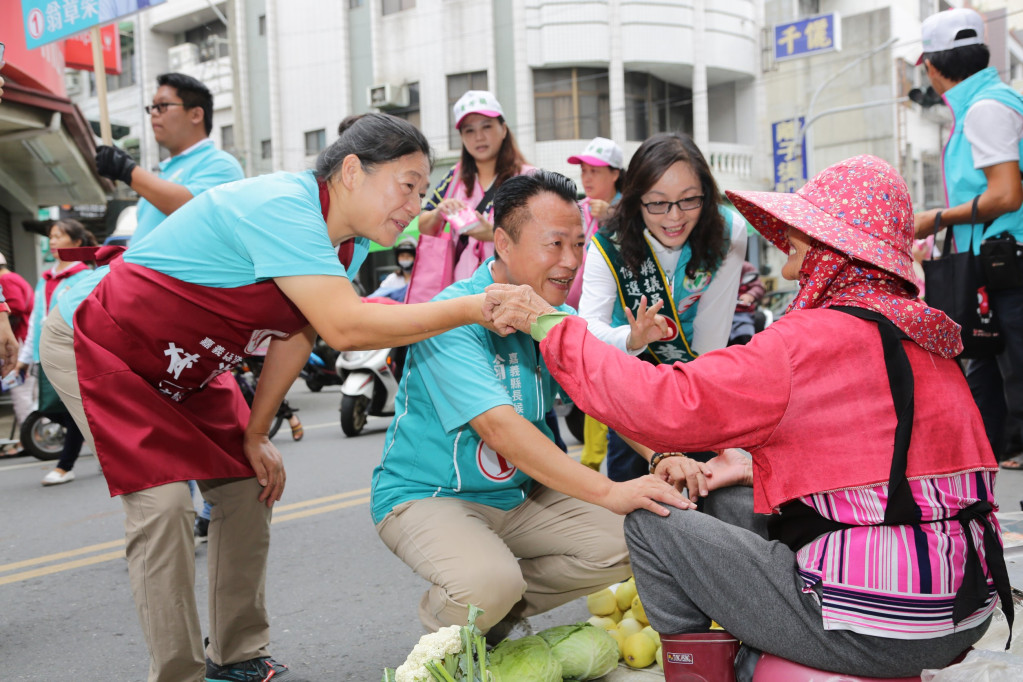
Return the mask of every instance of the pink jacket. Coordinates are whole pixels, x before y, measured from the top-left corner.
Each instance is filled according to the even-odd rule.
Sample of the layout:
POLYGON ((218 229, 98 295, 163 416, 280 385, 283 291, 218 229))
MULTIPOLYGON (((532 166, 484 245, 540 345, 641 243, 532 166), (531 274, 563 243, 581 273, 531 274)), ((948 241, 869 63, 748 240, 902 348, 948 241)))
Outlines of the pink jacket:
MULTIPOLYGON (((791 312, 754 337, 750 344, 712 351, 687 364, 654 366, 621 353, 587 333, 585 320, 570 318, 555 327, 541 345, 548 368, 582 410, 627 436, 658 450, 709 450, 735 446, 749 450, 753 456, 755 511, 767 514, 789 501, 810 494, 888 482, 896 420, 876 325, 835 310, 815 309, 791 312)), ((908 458, 907 478, 941 476, 959 472, 997 469, 978 411, 957 363, 933 355, 910 341, 903 341, 914 373, 916 399, 913 435, 908 458)))

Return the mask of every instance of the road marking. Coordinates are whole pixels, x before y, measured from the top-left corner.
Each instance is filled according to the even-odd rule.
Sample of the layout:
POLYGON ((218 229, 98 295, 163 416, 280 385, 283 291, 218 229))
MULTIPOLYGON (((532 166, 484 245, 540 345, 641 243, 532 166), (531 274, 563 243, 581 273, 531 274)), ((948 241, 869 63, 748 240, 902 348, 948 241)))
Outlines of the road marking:
MULTIPOLYGON (((41 567, 0 577, 0 586, 124 558, 124 538, 25 560, 0 565, 0 574, 33 566, 41 567), (116 551, 107 552, 68 561, 65 560, 117 547, 116 551)), ((369 487, 288 504, 276 505, 271 524, 310 517, 369 503, 369 487)), ((3 467, 0 471, 46 464, 42 462, 3 467)), ((583 449, 580 444, 569 448, 568 455, 575 456, 583 449)), ((334 426, 330 423, 308 426, 307 429, 334 426)))
POLYGON ((273 523, 277 523, 300 518, 305 518, 311 516, 367 503, 371 500, 369 496, 357 499, 298 512, 273 518, 273 523))
POLYGON ((126 541, 123 539, 97 544, 76 549, 12 563, 0 565, 0 573, 2 573, 35 565, 49 563, 51 562, 91 553, 124 545, 126 541))
POLYGON ((0 577, 0 585, 8 584, 87 566, 124 558, 124 549, 117 551, 85 558, 60 564, 56 564, 20 573, 0 577))
MULTIPOLYGON (((0 565, 0 574, 32 566, 39 566, 31 570, 13 573, 0 577, 0 586, 124 558, 124 538, 67 551, 11 563, 0 565), (103 553, 67 561, 73 557, 79 557, 115 547, 120 548, 115 551, 103 553), (41 564, 52 564, 47 566, 41 564)), ((365 504, 370 501, 369 487, 338 494, 321 497, 285 505, 276 505, 271 524, 304 518, 365 504)))

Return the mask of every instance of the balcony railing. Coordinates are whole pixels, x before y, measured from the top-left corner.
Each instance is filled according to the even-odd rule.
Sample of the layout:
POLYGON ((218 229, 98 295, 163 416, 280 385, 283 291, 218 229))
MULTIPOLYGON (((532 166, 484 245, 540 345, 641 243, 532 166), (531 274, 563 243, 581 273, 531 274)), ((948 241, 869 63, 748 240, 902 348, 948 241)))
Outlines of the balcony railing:
POLYGON ((717 176, 729 176, 733 178, 752 179, 754 175, 754 151, 752 146, 715 142, 709 142, 707 146, 707 159, 713 173, 717 176))

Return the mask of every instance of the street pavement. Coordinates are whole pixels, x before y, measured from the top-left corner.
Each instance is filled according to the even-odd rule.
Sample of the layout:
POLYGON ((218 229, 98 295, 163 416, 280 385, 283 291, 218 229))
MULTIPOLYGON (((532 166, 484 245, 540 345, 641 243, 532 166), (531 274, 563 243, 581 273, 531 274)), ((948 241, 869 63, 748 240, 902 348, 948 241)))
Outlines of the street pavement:
MULTIPOLYGON (((303 441, 292 443, 286 424, 274 440, 286 461, 288 480, 284 498, 275 507, 267 585, 268 603, 272 619, 271 652, 276 658, 313 680, 378 682, 384 666, 398 666, 423 633, 416 612, 425 584, 381 543, 372 525, 368 507, 371 472, 379 460, 388 419, 372 417, 364 435, 347 439, 339 429, 339 387, 328 387, 316 395, 297 382, 288 399, 297 408, 306 430, 303 441)), ((123 549, 123 515, 120 500, 110 497, 94 455, 81 456, 73 483, 45 488, 39 482, 51 466, 28 457, 0 461, 0 497, 3 501, 3 519, 0 523, 0 680, 46 682, 61 680, 124 682, 145 680, 148 669, 147 654, 131 598, 123 549)), ((588 618, 584 600, 579 600, 531 621, 537 629, 588 618)), ((207 623, 206 545, 196 550, 197 597, 204 630, 207 623)))
MULTIPOLYGON (((398 666, 422 634, 416 608, 426 585, 384 547, 373 529, 368 508, 370 475, 380 456, 387 419, 371 418, 366 434, 348 439, 339 431, 337 386, 313 395, 299 382, 288 397, 299 409, 307 433, 300 443, 291 442, 287 427, 273 440, 284 456, 289 477, 285 497, 275 508, 267 591, 272 622, 271 652, 308 679, 378 681, 384 666, 398 666)), ((94 456, 84 454, 77 465, 74 483, 44 489, 39 482, 50 466, 29 458, 0 461, 0 486, 4 517, 0 527, 0 677, 3 681, 143 681, 148 670, 147 655, 130 595, 123 551, 123 516, 120 501, 110 497, 94 456)), ((1003 472, 998 479, 997 499, 1004 511, 1017 511, 1023 495, 1023 472, 1003 472)), ((582 599, 530 620, 536 630, 589 617, 582 599)), ((204 630, 206 625, 206 546, 196 548, 197 593, 204 630)), ((612 679, 656 680, 659 676, 620 671, 612 679)), ((572 455, 579 450, 563 427, 572 455)), ((1023 578, 1023 564, 1016 564, 1014 577, 1023 578)))

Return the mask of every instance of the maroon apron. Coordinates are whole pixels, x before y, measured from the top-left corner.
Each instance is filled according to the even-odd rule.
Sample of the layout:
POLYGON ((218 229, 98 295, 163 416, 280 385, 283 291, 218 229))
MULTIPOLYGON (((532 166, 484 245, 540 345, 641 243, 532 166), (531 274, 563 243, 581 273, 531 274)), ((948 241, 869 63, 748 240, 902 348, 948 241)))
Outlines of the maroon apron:
MULTIPOLYGON (((234 288, 217 288, 193 284, 117 258, 94 292, 79 307, 74 316, 74 347, 84 409, 111 494, 115 496, 177 481, 255 476, 243 450, 243 436, 250 412, 230 370, 269 337, 285 338, 309 325, 306 319, 272 280, 234 288)), ((347 267, 354 251, 354 241, 343 244, 338 256, 347 267)))

